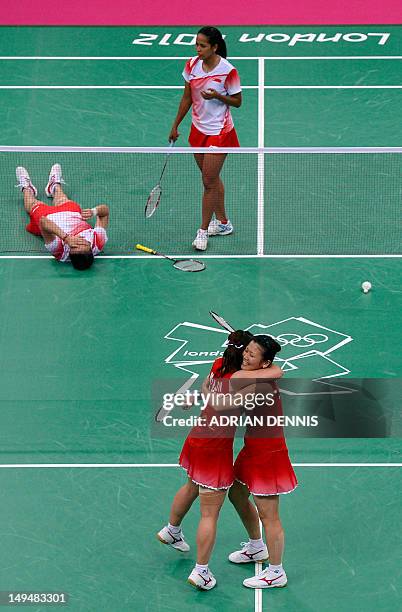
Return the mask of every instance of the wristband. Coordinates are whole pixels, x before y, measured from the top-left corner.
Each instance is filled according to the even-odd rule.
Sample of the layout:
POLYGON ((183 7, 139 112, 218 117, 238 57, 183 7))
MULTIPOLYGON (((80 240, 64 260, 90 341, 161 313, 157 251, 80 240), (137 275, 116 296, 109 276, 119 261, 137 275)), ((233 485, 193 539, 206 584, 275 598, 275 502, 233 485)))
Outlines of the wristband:
POLYGON ((97 207, 95 207, 91 209, 93 216, 97 216, 98 212, 97 211, 97 207))

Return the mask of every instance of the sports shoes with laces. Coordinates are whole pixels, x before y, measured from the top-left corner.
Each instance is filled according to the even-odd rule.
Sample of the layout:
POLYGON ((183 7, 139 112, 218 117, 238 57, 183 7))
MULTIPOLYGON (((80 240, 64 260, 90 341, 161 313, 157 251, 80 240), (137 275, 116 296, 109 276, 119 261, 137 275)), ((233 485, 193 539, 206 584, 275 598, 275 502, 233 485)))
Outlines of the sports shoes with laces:
POLYGON ((192 244, 195 249, 204 251, 207 249, 208 241, 208 230, 206 230, 198 229, 196 237, 192 244))
POLYGON ((187 552, 190 550, 190 546, 188 544, 185 540, 182 531, 179 532, 179 534, 174 534, 169 530, 168 526, 166 526, 157 533, 157 538, 161 543, 169 545, 174 548, 182 552, 187 552))
POLYGON ((31 189, 36 198, 38 192, 36 187, 32 183, 28 171, 23 167, 16 167, 16 175, 18 183, 16 186, 18 188, 22 191, 27 188, 31 189))
POLYGON ((209 590, 215 587, 217 581, 209 569, 205 571, 200 572, 195 568, 194 568, 188 578, 188 582, 195 587, 201 590, 209 590))
POLYGON ((286 574, 284 570, 276 571, 270 570, 268 567, 259 574, 251 578, 246 579, 243 581, 243 585, 250 588, 254 588, 259 589, 279 587, 280 588, 287 586, 287 578, 286 574))
POLYGON ((211 236, 221 235, 222 236, 231 234, 234 229, 229 219, 226 223, 221 223, 221 221, 217 219, 213 219, 210 223, 208 227, 208 235, 211 236))
POLYGON ((242 542, 241 544, 243 548, 230 554, 227 559, 233 563, 247 563, 267 561, 268 559, 268 551, 266 545, 262 546, 264 547, 255 548, 248 542, 242 542))
POLYGON ((61 165, 59 164, 54 164, 51 169, 48 180, 48 182, 45 188, 45 192, 48 198, 53 197, 56 185, 64 184, 65 182, 63 179, 61 165))

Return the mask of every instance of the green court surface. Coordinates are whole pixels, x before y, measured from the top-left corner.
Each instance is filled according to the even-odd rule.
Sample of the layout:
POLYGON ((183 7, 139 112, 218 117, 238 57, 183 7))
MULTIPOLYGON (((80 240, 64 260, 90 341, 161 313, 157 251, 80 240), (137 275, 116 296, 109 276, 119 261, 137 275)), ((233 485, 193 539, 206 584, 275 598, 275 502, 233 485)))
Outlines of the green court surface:
MULTIPOLYGON (((157 542, 154 535, 166 521, 172 497, 186 477, 176 465, 186 429, 174 438, 155 435, 154 417, 163 380, 179 386, 193 374, 199 384, 226 338, 207 314, 212 308, 237 327, 302 340, 284 345, 278 360, 289 377, 343 380, 347 378, 399 379, 402 371, 402 299, 400 265, 400 153, 327 156, 323 154, 269 156, 264 163, 264 222, 256 205, 257 155, 239 154, 228 159, 224 170, 228 201, 237 230, 233 236, 211 244, 203 274, 183 274, 159 258, 102 257, 85 275, 45 257, 0 258, 1 353, 0 358, 0 438, 1 530, 0 591, 64 591, 70 595, 68 610, 89 612, 164 611, 252 610, 304 612, 395 611, 400 607, 400 440, 392 423, 386 438, 327 438, 289 437, 288 446, 299 482, 297 490, 281 500, 286 546, 287 588, 261 592, 244 589, 241 581, 255 571, 253 566, 232 566, 226 556, 247 537, 229 502, 223 507, 211 566, 219 586, 208 594, 194 590, 185 582, 195 562, 195 534, 199 513, 197 503, 183 523, 192 550, 183 556, 157 542), (374 289, 365 296, 359 286, 369 279, 374 289), (256 257, 258 241, 263 235, 265 256, 256 257)), ((141 32, 155 32, 159 43, 166 29, 106 28, 2 28, 0 47, 0 112, 3 146, 164 146, 180 95, 182 59, 57 59, 53 57, 188 57, 193 48, 181 45, 132 45, 141 32), (141 86, 145 89, 71 89, 75 86, 141 86)), ((401 27, 386 27, 392 36, 380 47, 373 37, 360 44, 342 41, 334 46, 239 43, 242 28, 227 28, 227 41, 245 86, 244 104, 234 115, 242 146, 401 147, 400 102, 401 27), (257 57, 304 57, 310 60, 263 59, 257 57), (390 59, 359 59, 383 54, 390 59)), ((51 153, 0 153, 2 176, 0 203, 6 212, 0 235, 2 250, 43 251, 38 240, 25 234, 21 195, 13 188, 15 164, 26 164, 43 191, 49 164, 61 160, 71 196, 90 206, 104 200, 112 206, 109 253, 131 253, 135 242, 153 239, 158 247, 189 254, 189 235, 197 220, 201 187, 191 155, 182 155, 185 165, 180 169, 175 155, 166 185, 166 196, 150 235, 142 215, 143 194, 161 163, 161 154, 145 154, 132 166, 125 154, 61 153, 56 161, 51 153)), ((181 129, 183 147, 189 123, 181 129)), ((184 30, 169 28, 173 38, 184 30)), ((328 35, 342 29, 326 28, 328 35)))

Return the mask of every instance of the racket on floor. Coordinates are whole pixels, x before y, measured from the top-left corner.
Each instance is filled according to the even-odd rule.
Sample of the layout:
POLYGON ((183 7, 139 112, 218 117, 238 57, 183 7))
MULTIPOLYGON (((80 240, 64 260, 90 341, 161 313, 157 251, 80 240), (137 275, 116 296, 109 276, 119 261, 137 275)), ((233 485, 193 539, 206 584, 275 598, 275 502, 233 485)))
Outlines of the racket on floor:
MULTIPOLYGON (((150 218, 154 214, 156 210, 159 205, 162 193, 161 184, 162 178, 164 174, 171 152, 170 150, 166 155, 165 161, 163 167, 159 180, 157 184, 151 191, 148 197, 145 207, 145 217, 150 218)), ((170 143, 170 148, 174 147, 175 141, 171 140, 170 143)))
POLYGON ((217 314, 213 311, 209 311, 209 312, 211 316, 221 327, 230 332, 234 332, 235 330, 225 319, 217 314))
POLYGON ((136 249, 151 254, 160 256, 168 260, 173 262, 173 267, 179 270, 189 272, 194 272, 203 271, 206 267, 204 263, 198 260, 190 259, 177 259, 166 255, 144 246, 140 244, 136 244, 136 249))

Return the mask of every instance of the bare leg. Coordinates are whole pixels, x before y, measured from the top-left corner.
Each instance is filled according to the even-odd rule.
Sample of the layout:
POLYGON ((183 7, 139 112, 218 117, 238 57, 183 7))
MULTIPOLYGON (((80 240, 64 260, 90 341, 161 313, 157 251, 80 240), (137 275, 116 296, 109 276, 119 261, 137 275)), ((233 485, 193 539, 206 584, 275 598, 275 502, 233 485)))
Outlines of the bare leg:
POLYGON ((23 189, 24 207, 25 209, 28 214, 30 213, 32 208, 35 204, 40 202, 36 199, 36 198, 31 188, 25 188, 23 189))
POLYGON ((221 170, 227 154, 194 154, 196 162, 201 171, 204 188, 202 211, 202 229, 207 229, 214 212, 217 219, 222 219, 226 218, 226 213, 224 203, 224 186, 222 181, 219 176, 221 170))
POLYGON ((204 158, 204 154, 202 153, 198 153, 193 155, 197 164, 202 174, 203 162, 204 158))
POLYGON ((282 563, 282 559, 284 548, 284 533, 279 516, 279 495, 263 497, 261 496, 253 496, 264 528, 269 556, 270 563, 273 565, 279 565, 282 563))
POLYGON ((215 208, 215 214, 216 218, 220 220, 228 218, 226 216, 226 214, 224 202, 225 196, 224 185, 221 179, 219 177, 219 180, 217 192, 217 198, 215 208))
POLYGON ((197 532, 197 564, 203 565, 207 565, 209 561, 215 542, 216 536, 217 524, 219 513, 225 499, 226 491, 214 491, 201 489, 200 496, 200 505, 201 517, 197 532))
POLYGON ((56 183, 53 194, 53 198, 54 206, 58 206, 63 204, 69 201, 69 199, 63 191, 61 185, 56 183))
POLYGON ((229 499, 236 510, 248 534, 250 539, 257 540, 261 538, 261 532, 258 514, 256 509, 249 499, 250 494, 248 488, 244 485, 237 481, 235 481, 229 491, 229 499))
POLYGON ((188 482, 179 489, 174 498, 171 508, 169 521, 171 525, 179 526, 195 500, 198 496, 199 492, 199 486, 194 483, 188 478, 188 482))

